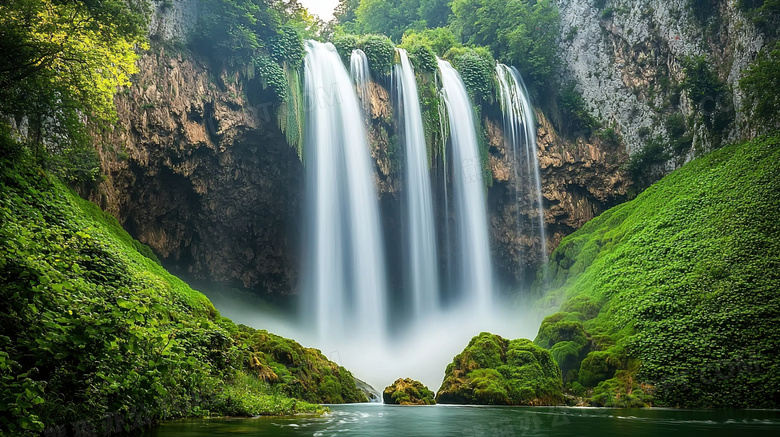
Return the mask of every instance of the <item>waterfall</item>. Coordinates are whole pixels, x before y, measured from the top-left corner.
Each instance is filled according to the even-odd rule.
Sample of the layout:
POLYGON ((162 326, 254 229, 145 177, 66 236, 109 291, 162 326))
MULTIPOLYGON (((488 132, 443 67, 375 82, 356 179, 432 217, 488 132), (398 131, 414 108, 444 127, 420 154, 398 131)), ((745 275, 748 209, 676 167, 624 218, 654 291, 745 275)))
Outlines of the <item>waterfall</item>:
POLYGON ((370 341, 383 337, 386 326, 386 304, 385 261, 374 176, 364 124, 357 121, 362 119, 362 112, 351 80, 334 46, 313 41, 305 41, 305 90, 308 100, 306 148, 307 186, 307 216, 308 230, 304 258, 305 277, 303 305, 306 315, 316 320, 317 333, 324 341, 360 336, 370 341))
POLYGON ((393 74, 398 94, 398 100, 401 111, 401 132, 404 148, 404 187, 402 191, 404 211, 404 227, 407 246, 405 264, 408 286, 411 291, 412 301, 412 312, 416 320, 421 315, 431 313, 438 306, 439 290, 434 216, 428 157, 421 110, 415 74, 406 51, 402 49, 397 49, 401 64, 395 64, 393 74))
POLYGON ((367 99, 370 77, 368 60, 366 55, 361 49, 354 49, 351 54, 350 63, 351 76, 356 86, 359 98, 366 109, 368 106, 367 99))
POLYGON ((492 268, 490 255, 486 204, 481 162, 477 138, 473 109, 464 85, 459 75, 449 62, 439 59, 438 63, 442 78, 442 98, 445 104, 449 120, 449 135, 452 146, 452 163, 454 198, 458 240, 461 257, 460 262, 460 286, 470 304, 474 305, 478 313, 485 313, 492 304, 492 268))
MULTIPOLYGON (((522 78, 516 69, 499 63, 496 67, 496 75, 498 79, 500 94, 500 101, 503 114, 504 131, 508 146, 512 149, 514 161, 514 172, 515 180, 519 185, 524 181, 526 187, 531 190, 531 196, 533 200, 536 217, 532 222, 536 222, 531 231, 531 235, 538 239, 540 243, 539 248, 542 262, 546 261, 547 249, 541 181, 537 152, 537 139, 536 122, 528 93, 522 78), (521 168, 525 163, 525 171, 521 175, 521 168), (521 145, 523 148, 521 156, 521 145)), ((521 228, 519 194, 523 186, 516 187, 518 212, 517 217, 518 227, 521 228)))

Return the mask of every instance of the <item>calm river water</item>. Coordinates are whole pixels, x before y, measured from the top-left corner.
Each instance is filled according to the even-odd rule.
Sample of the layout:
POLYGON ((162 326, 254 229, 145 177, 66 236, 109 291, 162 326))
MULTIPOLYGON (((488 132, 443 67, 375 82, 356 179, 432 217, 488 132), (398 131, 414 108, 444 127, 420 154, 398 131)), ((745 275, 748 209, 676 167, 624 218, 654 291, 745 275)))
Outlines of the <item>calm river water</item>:
POLYGON ((163 423, 151 433, 156 437, 245 436, 467 436, 503 437, 522 436, 659 436, 663 437, 703 435, 712 436, 780 436, 780 411, 754 410, 703 410, 699 411, 664 409, 602 409, 555 407, 521 407, 442 406, 414 407, 375 404, 330 405, 331 413, 317 417, 310 416, 183 420, 163 423))

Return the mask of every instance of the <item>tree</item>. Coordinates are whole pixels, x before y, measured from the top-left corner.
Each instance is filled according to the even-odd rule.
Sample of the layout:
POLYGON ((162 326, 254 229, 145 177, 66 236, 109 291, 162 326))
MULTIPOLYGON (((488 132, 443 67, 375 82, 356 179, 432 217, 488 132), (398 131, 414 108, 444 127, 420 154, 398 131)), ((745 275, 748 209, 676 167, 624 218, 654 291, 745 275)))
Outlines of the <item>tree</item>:
MULTIPOLYGON (((147 4, 141 0, 7 0, 0 4, 0 112, 19 121, 26 120, 29 127, 27 141, 36 151, 40 161, 60 157, 78 157, 78 162, 91 162, 96 165, 96 159, 84 160, 85 153, 94 155, 88 131, 115 118, 114 95, 118 87, 129 85, 129 78, 136 70, 137 48, 145 46, 147 4)), ((93 167, 75 172, 96 176, 93 167)))
POLYGON ((453 0, 452 7, 454 16, 453 27, 460 36, 463 43, 490 47, 492 51, 499 61, 517 66, 525 76, 540 85, 550 85, 558 62, 556 40, 560 29, 558 8, 549 0, 453 0))
POLYGON ((425 27, 425 22, 420 19, 418 13, 420 6, 420 0, 361 0, 356 12, 358 30, 363 33, 377 33, 386 35, 396 42, 400 42, 405 31, 410 28, 421 30, 425 27))
POLYGON ((452 14, 451 6, 452 0, 420 0, 419 14, 419 18, 426 22, 427 27, 434 28, 446 26, 452 14))
POLYGON ((760 52, 755 62, 747 68, 739 82, 740 88, 744 91, 748 105, 754 107, 754 115, 763 123, 772 126, 777 123, 780 112, 780 41, 773 46, 767 46, 760 52))

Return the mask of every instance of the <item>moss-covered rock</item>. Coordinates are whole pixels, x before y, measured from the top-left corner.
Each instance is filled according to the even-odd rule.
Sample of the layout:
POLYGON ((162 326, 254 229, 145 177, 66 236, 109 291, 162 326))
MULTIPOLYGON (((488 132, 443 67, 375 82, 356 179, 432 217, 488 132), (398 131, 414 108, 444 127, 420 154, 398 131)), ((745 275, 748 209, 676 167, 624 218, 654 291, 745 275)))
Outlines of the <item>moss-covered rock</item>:
POLYGON ((550 352, 526 339, 507 340, 497 335, 484 332, 471 340, 466 348, 447 367, 444 381, 436 396, 436 401, 445 404, 520 405, 559 405, 563 403, 562 382, 561 373, 550 352))
POLYGON ((698 408, 778 408, 779 404, 780 368, 778 357, 780 333, 776 328, 780 313, 780 294, 776 293, 780 274, 780 229, 777 225, 777 212, 780 208, 780 137, 766 137, 720 149, 689 163, 646 190, 635 199, 607 211, 564 240, 550 256, 544 287, 552 288, 540 303, 546 307, 563 311, 545 319, 535 343, 549 349, 561 366, 570 368, 565 381, 568 394, 585 397, 590 405, 626 407, 645 405, 698 408), (577 347, 583 343, 583 335, 590 340, 577 360, 577 347))
POLYGON ((575 314, 561 312, 547 317, 542 323, 534 343, 549 350, 562 372, 565 381, 574 377, 569 372, 578 368, 580 363, 590 349, 590 341, 589 336, 575 314))
POLYGON ((317 349, 304 347, 295 341, 272 334, 264 330, 256 330, 240 324, 240 329, 250 347, 252 368, 256 371, 258 376, 274 387, 278 387, 287 395, 305 400, 309 402, 330 404, 368 402, 368 398, 357 386, 355 378, 348 370, 329 360, 317 349))
POLYGON ((383 400, 385 404, 416 405, 432 405, 436 404, 433 392, 420 382, 409 378, 403 379, 399 378, 391 385, 385 388, 383 392, 383 400))

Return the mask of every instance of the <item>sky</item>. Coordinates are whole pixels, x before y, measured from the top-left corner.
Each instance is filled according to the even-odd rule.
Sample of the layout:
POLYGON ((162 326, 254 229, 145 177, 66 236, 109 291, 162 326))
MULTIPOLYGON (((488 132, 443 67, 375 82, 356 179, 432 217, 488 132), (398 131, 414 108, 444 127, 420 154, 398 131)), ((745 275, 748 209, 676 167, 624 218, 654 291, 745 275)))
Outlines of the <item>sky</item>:
POLYGON ((340 0, 299 0, 299 3, 308 9, 310 13, 317 15, 324 21, 332 20, 334 11, 340 0))

